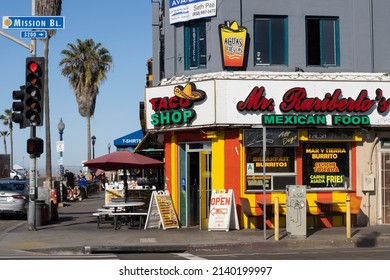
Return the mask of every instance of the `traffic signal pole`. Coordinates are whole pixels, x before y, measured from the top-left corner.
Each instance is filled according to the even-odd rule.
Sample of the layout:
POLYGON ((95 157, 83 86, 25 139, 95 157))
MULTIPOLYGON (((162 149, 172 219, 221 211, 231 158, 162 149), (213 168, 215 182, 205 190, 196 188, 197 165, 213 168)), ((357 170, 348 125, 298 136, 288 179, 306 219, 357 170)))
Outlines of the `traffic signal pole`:
MULTIPOLYGON (((28 222, 28 231, 36 231, 36 200, 38 196, 36 180, 36 176, 37 160, 35 155, 31 154, 30 157, 29 183, 30 189, 29 201, 28 222)), ((36 56, 36 43, 35 39, 31 39, 31 56, 34 57, 36 56)), ((36 138, 36 125, 31 125, 30 128, 30 138, 36 138)), ((35 16, 35 0, 32 0, 32 16, 35 16)))
MULTIPOLYGON (((31 231, 36 230, 36 201, 38 197, 37 186, 37 158, 41 154, 34 153, 30 153, 29 187, 29 196, 28 223, 28 230, 31 231)), ((43 112, 40 116, 39 122, 35 119, 28 125, 25 122, 25 116, 23 110, 19 113, 13 114, 13 121, 20 124, 20 128, 24 128, 30 126, 30 139, 36 139, 36 125, 42 125, 43 121, 43 112), (14 120, 14 115, 17 116, 14 120)), ((1 35, 13 41, 26 48, 30 51, 32 57, 36 57, 36 39, 32 38, 31 40, 31 44, 29 45, 22 41, 0 30, 0 35, 1 35)), ((13 103, 13 111, 17 108, 19 112, 22 104, 26 105, 26 100, 24 100, 28 94, 26 90, 25 91, 23 86, 20 91, 14 91, 13 98, 20 101, 13 103), (23 92, 24 91, 24 95, 21 95, 19 92, 23 92), (23 100, 19 100, 21 97, 23 96, 23 100)), ((35 0, 31 0, 32 4, 32 16, 35 16, 35 0)), ((40 97, 43 101, 43 89, 40 97)), ((32 98, 36 94, 30 92, 32 98)), ((43 107, 41 102, 40 107, 41 111, 43 107)), ((35 104, 30 107, 34 109, 35 104)), ((38 66, 41 66, 38 60, 38 66)), ((28 152, 30 147, 27 147, 28 152)), ((27 146, 29 143, 27 140, 27 146)), ((37 144, 36 140, 34 143, 37 144)))
MULTIPOLYGON (((29 201, 28 222, 28 230, 31 231, 36 230, 36 202, 38 195, 36 183, 36 173, 37 163, 36 156, 34 155, 30 155, 30 160, 29 181, 30 190, 29 193, 29 201)), ((30 127, 30 138, 35 138, 36 136, 36 126, 34 125, 30 127)))

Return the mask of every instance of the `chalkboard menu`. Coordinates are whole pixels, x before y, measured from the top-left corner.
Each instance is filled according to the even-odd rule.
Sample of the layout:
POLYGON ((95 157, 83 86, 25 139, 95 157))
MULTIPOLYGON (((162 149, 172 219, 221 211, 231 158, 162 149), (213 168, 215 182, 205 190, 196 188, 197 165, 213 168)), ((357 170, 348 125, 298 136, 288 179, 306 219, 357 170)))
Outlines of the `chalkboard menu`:
MULTIPOLYGON (((299 146, 298 130, 291 129, 271 128, 266 130, 266 147, 295 147, 299 146)), ((263 129, 243 129, 243 143, 245 147, 263 147, 263 129)))

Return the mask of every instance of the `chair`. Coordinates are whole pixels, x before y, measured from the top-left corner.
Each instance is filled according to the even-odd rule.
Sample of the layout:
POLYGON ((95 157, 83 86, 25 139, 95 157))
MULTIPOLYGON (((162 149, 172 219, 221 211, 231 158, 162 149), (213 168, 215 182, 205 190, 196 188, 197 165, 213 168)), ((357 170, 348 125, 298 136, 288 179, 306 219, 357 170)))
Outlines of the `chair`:
POLYGON ((325 213, 321 211, 321 210, 315 202, 315 201, 311 199, 307 199, 309 200, 306 200, 307 206, 307 215, 313 217, 313 224, 314 228, 318 228, 318 223, 319 217, 324 216, 325 214, 325 213))
POLYGON ((254 211, 253 210, 259 207, 251 207, 251 206, 248 199, 243 197, 240 197, 240 200, 243 214, 247 217, 248 221, 248 223, 247 227, 250 228, 250 219, 253 218, 257 218, 263 216, 263 213, 257 213, 254 211))
MULTIPOLYGON (((360 209, 362 198, 361 196, 351 196, 350 199, 350 203, 351 217, 356 217, 356 216, 360 211, 360 209)), ((352 221, 352 226, 354 224, 352 221)), ((353 222, 353 219, 351 219, 352 220, 353 222)))

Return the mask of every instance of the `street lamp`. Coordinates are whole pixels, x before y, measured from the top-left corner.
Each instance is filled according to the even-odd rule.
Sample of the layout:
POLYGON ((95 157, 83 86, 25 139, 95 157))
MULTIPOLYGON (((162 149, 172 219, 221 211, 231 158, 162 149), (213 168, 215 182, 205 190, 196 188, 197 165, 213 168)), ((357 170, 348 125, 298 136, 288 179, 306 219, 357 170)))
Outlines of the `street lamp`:
POLYGON ((95 157, 95 147, 96 137, 94 136, 91 137, 92 145, 92 156, 94 160, 95 157))
POLYGON ((108 153, 110 153, 111 144, 109 142, 107 145, 108 149, 108 153))
MULTIPOLYGON (((61 143, 63 140, 63 134, 65 127, 65 125, 61 117, 59 124, 58 122, 58 129, 61 143)), ((60 180, 62 180, 64 175, 64 169, 62 160, 63 158, 63 150, 61 147, 60 152, 60 180)))

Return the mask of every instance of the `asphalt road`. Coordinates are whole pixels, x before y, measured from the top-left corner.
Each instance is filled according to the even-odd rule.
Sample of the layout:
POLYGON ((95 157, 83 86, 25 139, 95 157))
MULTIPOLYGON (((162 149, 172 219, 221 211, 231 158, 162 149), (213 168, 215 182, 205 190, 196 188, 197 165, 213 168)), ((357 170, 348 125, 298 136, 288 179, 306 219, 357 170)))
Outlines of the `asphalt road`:
POLYGON ((219 253, 213 252, 209 254, 201 254, 195 255, 184 252, 185 253, 155 254, 121 254, 117 255, 119 259, 124 260, 390 260, 390 247, 370 247, 368 248, 336 248, 301 250, 297 249, 285 251, 263 252, 223 252, 219 253))

